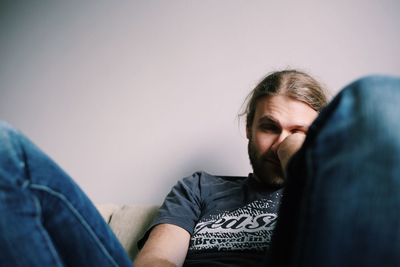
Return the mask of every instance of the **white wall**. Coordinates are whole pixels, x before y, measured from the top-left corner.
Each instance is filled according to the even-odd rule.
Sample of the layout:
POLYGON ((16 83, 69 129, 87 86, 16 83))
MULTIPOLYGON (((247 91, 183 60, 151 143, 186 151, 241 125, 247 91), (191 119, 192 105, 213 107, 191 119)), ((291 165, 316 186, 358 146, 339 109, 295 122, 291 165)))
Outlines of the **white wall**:
POLYGON ((299 67, 309 71, 322 80, 334 92, 353 79, 365 74, 376 73, 400 74, 400 2, 396 0, 366 1, 292 1, 178 0, 158 1, 145 0, 141 1, 39 1, 0 2, 0 118, 9 121, 24 132, 70 173, 96 203, 160 203, 176 180, 201 169, 217 174, 246 175, 250 171, 243 128, 238 126, 236 116, 246 95, 266 73, 284 67, 299 67))

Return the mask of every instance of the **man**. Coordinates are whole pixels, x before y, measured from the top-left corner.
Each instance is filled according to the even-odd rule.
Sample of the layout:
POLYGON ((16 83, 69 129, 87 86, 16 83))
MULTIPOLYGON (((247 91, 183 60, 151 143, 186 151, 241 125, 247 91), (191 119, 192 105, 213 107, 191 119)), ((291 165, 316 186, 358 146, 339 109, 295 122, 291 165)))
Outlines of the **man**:
MULTIPOLYGON (((278 87, 253 102, 247 110, 247 133, 249 140, 249 152, 255 174, 245 178, 214 177, 201 172, 178 183, 166 200, 145 245, 136 262, 140 266, 181 265, 185 257, 187 266, 249 266, 256 260, 263 266, 283 267, 287 266, 306 267, 335 266, 347 267, 400 266, 400 138, 400 118, 399 114, 400 92, 400 78, 384 76, 373 76, 360 79, 347 86, 321 113, 307 130, 322 98, 309 96, 316 94, 292 94, 295 87, 308 91, 314 83, 299 82, 299 79, 279 79, 269 77, 275 85, 293 84, 287 87, 278 87), (267 263, 260 262, 268 245, 276 215, 276 208, 279 201, 279 188, 283 181, 285 188, 267 263), (189 226, 180 223, 193 220, 185 206, 195 215, 202 215, 190 236, 189 226), (307 137, 297 152, 305 133, 307 137), (223 251, 238 246, 239 250, 223 251), (200 190, 193 194, 193 185, 200 190), (178 225, 167 222, 172 218, 178 225), (254 106, 254 117, 249 116, 254 106), (180 194, 182 198, 173 198, 180 194), (194 208, 201 207, 201 212, 194 208)), ((84 192, 50 159, 17 130, 5 123, 0 124, 0 266, 132 266, 129 257, 84 192)), ((261 91, 269 86, 259 85, 261 91)))
POLYGON ((248 152, 253 171, 248 177, 222 177, 200 172, 179 182, 167 196, 158 216, 151 226, 149 235, 135 262, 138 267, 153 266, 225 266, 256 266, 263 259, 270 244, 281 196, 281 189, 285 181, 285 169, 292 155, 297 152, 303 143, 309 127, 327 101, 321 85, 314 79, 305 73, 294 70, 286 70, 269 74, 250 94, 246 112, 246 133, 248 140, 248 152))

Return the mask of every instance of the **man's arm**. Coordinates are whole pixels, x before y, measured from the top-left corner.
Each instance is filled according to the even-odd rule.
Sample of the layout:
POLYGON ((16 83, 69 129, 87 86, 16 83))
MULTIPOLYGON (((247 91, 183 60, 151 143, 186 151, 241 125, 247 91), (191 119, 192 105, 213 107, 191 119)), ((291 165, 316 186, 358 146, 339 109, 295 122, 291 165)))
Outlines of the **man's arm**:
POLYGON ((170 224, 161 224, 156 226, 152 229, 148 238, 145 244, 134 261, 135 266, 140 267, 169 267, 182 266, 188 250, 190 239, 190 234, 182 228, 178 226, 170 224))

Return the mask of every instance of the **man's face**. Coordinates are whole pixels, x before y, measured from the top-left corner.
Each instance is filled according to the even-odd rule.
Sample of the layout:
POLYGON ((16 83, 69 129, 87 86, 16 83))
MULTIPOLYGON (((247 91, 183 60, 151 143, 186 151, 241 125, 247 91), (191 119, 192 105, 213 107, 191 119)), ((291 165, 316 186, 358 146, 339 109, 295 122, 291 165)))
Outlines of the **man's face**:
POLYGON ((298 132, 306 134, 310 125, 319 114, 305 103, 283 95, 269 96, 260 99, 257 103, 254 119, 251 127, 247 128, 247 137, 249 141, 248 150, 250 160, 255 176, 261 181, 266 184, 281 187, 284 181, 284 176, 279 159, 277 155, 277 150, 281 142, 288 136, 298 132))

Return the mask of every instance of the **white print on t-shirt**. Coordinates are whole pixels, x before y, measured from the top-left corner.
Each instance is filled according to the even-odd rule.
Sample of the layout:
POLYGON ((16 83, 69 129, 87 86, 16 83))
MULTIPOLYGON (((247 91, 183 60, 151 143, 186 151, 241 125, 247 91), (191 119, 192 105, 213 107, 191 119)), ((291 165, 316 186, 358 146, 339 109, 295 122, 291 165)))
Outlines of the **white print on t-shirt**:
POLYGON ((264 250, 268 248, 271 241, 272 234, 277 218, 277 214, 268 212, 275 203, 270 199, 257 200, 245 206, 235 210, 212 215, 201 219, 197 224, 192 235, 189 250, 225 250, 229 251, 236 250, 264 250))

